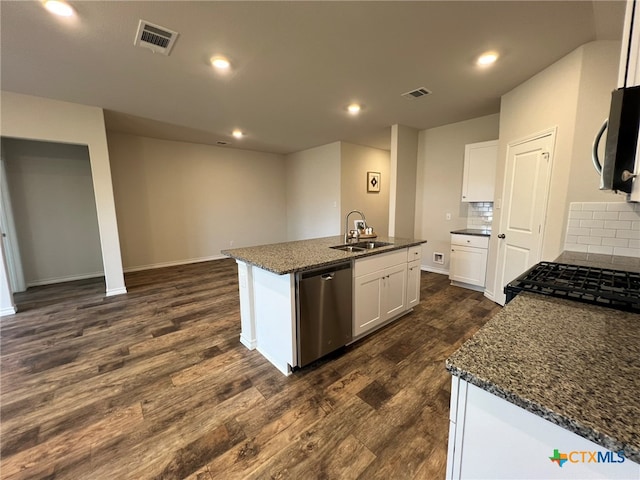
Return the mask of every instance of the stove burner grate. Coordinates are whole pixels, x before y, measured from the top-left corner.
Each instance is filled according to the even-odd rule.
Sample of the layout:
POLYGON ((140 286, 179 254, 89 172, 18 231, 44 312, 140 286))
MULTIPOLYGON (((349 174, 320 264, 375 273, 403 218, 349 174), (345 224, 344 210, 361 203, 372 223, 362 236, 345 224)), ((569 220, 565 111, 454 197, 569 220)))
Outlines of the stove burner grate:
POLYGON ((519 293, 524 291, 562 298, 570 299, 636 313, 640 313, 640 273, 601 268, 589 267, 549 262, 541 262, 508 284, 505 289, 507 303, 519 293))

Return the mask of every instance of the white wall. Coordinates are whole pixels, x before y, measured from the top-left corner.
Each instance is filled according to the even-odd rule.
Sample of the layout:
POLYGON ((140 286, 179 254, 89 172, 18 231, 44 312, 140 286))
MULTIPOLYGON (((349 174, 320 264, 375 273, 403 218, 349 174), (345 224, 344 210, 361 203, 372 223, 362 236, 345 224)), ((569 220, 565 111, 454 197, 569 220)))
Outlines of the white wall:
POLYGON ((103 111, 99 108, 2 91, 1 95, 0 136, 84 145, 88 145, 99 230, 107 296, 126 292, 123 275, 110 168, 103 111))
MULTIPOLYGON (((608 114, 608 99, 617 79, 617 59, 619 55, 619 42, 591 42, 578 48, 502 97, 500 117, 499 156, 496 175, 496 198, 501 198, 504 182, 506 152, 508 144, 549 128, 557 127, 556 145, 554 151, 547 213, 542 252, 542 260, 554 260, 563 249, 567 215, 570 201, 594 200, 605 201, 614 201, 622 199, 611 193, 596 192, 597 178, 590 163, 590 145, 600 124, 608 114)), ((499 289, 503 286, 494 285, 498 250, 496 235, 491 237, 486 285, 499 289)), ((493 233, 499 233, 500 209, 494 208, 493 233)))
POLYGON ((414 238, 416 191, 416 178, 418 143, 418 131, 409 127, 397 124, 392 126, 390 165, 390 200, 389 235, 406 238, 414 238))
POLYGON ((341 170, 340 162, 341 150, 340 142, 335 142, 330 144, 291 154, 286 156, 286 239, 290 241, 335 235, 339 235, 341 228, 341 170))
POLYGON ((88 149, 84 146, 3 138, 6 170, 16 231, 21 254, 24 277, 27 286, 53 283, 103 275, 103 270, 95 202, 88 149))
POLYGON ((128 270, 162 266, 218 258, 222 249, 278 242, 286 240, 284 158, 280 155, 205 145, 154 139, 109 131, 108 136, 118 223, 120 231, 124 265, 128 270))
MULTIPOLYGON (((620 50, 620 42, 614 41, 600 41, 586 44, 582 48, 583 53, 579 84, 575 124, 575 129, 567 202, 625 202, 625 195, 619 195, 612 192, 599 190, 599 178, 591 164, 591 148, 593 140, 603 121, 608 117, 612 91, 617 88, 617 72, 620 50)), ((601 142, 602 156, 604 151, 605 135, 601 142)), ((567 207, 564 213, 568 213, 567 207)))
MULTIPOLYGON (((347 143, 341 141, 341 218, 340 233, 344 235, 344 217, 350 210, 360 210, 365 214, 368 225, 372 226, 378 235, 387 235, 389 215, 389 182, 390 155, 389 151, 347 143), (367 175, 369 171, 381 172, 381 181, 380 192, 367 192, 367 175)), ((353 229, 352 220, 360 219, 355 213, 350 219, 349 229, 353 229)))
POLYGON ((450 257, 450 231, 467 227, 467 204, 461 201, 462 180, 465 144, 498 139, 499 115, 495 114, 431 129, 419 131, 417 177, 415 232, 418 238, 426 239, 428 243, 423 245, 422 265, 425 269, 442 273, 448 273, 450 257), (444 265, 433 263, 433 251, 444 254, 444 265), (446 220, 446 213, 451 213, 451 220, 446 220))

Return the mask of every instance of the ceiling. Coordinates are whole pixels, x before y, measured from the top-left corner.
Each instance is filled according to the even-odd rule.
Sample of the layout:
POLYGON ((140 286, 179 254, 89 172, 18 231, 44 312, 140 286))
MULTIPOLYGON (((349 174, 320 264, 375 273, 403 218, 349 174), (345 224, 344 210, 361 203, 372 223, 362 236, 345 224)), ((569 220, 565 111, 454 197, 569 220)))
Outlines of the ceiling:
POLYGON ((0 86, 4 90, 103 107, 108 130, 206 144, 229 143, 228 147, 286 154, 341 140, 389 150, 391 125, 398 124, 424 129, 499 112, 499 97, 584 43, 594 40, 620 40, 624 13, 624 1, 405 1, 356 2, 72 1, 77 16, 70 19, 51 16, 38 1, 5 1, 0 2, 1 29, 0 86), (132 45, 140 18, 180 33, 169 57, 132 45), (496 50, 502 55, 494 67, 481 69, 474 64, 476 56, 486 50, 496 50), (217 74, 208 61, 216 53, 230 58, 233 67, 227 75, 217 74), (417 99, 406 99, 400 95, 423 86, 433 94, 417 99), (348 115, 346 106, 355 101, 363 105, 359 116, 348 115), (230 136, 234 128, 242 129, 247 135, 239 140, 230 136))

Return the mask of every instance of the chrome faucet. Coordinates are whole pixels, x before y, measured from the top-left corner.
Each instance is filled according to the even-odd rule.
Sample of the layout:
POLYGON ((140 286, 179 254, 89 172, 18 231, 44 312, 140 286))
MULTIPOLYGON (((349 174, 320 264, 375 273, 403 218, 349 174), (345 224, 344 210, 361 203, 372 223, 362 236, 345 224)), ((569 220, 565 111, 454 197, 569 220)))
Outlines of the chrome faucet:
MULTIPOLYGON (((350 235, 348 226, 349 216, 353 213, 357 213, 361 216, 366 228, 366 220, 364 214, 360 211, 356 210, 352 210, 346 215, 345 220, 344 243, 348 243, 351 238, 355 238, 351 235, 350 235)), ((355 229, 355 236, 356 242, 359 238, 359 233, 358 229, 355 229)))

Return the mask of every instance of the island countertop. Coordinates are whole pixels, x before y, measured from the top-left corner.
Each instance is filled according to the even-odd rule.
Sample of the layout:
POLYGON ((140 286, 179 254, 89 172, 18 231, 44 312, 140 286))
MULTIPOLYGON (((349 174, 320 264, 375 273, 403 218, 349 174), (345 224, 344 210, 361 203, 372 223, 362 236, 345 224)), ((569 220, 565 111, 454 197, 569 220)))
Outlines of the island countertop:
POLYGON ((261 268, 277 274, 286 274, 303 271, 339 263, 355 258, 369 256, 426 243, 426 240, 379 236, 372 239, 361 239, 391 243, 390 245, 360 252, 346 252, 329 247, 345 244, 343 236, 332 236, 313 239, 222 250, 222 254, 261 268))
POLYGON ((446 361, 446 370, 489 392, 612 451, 624 451, 626 458, 640 464, 640 315, 597 306, 532 294, 521 293, 446 361))

